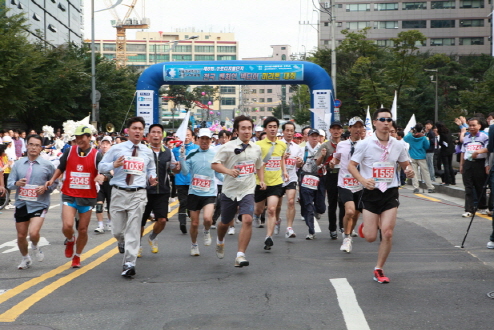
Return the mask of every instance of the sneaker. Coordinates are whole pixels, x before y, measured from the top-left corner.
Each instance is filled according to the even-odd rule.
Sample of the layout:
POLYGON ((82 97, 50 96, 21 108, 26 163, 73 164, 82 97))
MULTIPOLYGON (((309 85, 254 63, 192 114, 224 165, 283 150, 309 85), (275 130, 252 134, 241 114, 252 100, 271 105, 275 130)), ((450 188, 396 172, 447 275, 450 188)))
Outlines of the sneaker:
POLYGON ((305 219, 302 215, 301 217, 301 221, 305 221, 305 219))
POLYGON ((140 246, 138 251, 137 258, 141 258, 142 256, 143 251, 143 247, 141 246, 140 246))
POLYGON ((72 264, 71 267, 74 268, 80 268, 81 266, 80 261, 80 257, 76 255, 74 255, 72 260, 72 264))
POLYGON ((360 225, 358 230, 358 234, 361 238, 365 238, 364 234, 363 233, 363 229, 364 225, 362 222, 361 225, 360 225))
POLYGON ((336 240, 338 237, 337 231, 330 231, 330 237, 332 240, 336 240))
POLYGON ((106 222, 104 226, 105 226, 104 230, 105 228, 105 231, 111 231, 112 229, 111 222, 107 222, 107 224, 106 222))
POLYGON ((198 245, 192 245, 191 248, 191 256, 200 256, 200 254, 199 250, 198 245))
POLYGON ((105 229, 100 227, 97 228, 93 231, 96 233, 102 234, 105 233, 105 229))
POLYGON ((72 258, 74 251, 75 237, 72 237, 73 241, 72 242, 68 241, 66 242, 65 255, 68 258, 72 258))
POLYGON ((271 248, 274 244, 274 243, 271 237, 267 237, 264 242, 265 246, 264 247, 265 250, 271 250, 271 248))
POLYGON ((122 254, 125 253, 125 242, 119 242, 117 243, 119 252, 120 253, 122 254))
POLYGON ((209 231, 205 232, 204 233, 204 245, 206 246, 210 246, 212 242, 211 236, 209 231))
POLYGON ((464 212, 466 213, 462 214, 462 217, 467 218, 469 218, 473 216, 473 214, 469 212, 464 212))
POLYGON ((278 235, 280 231, 280 228, 281 220, 277 220, 279 221, 276 221, 274 231, 274 235, 278 235))
POLYGON ((240 267, 249 266, 249 261, 246 260, 245 256, 240 256, 235 259, 235 267, 240 267))
POLYGON ((293 227, 288 227, 286 231, 285 236, 287 238, 295 238, 296 236, 295 232, 294 231, 292 228, 293 227))
POLYGON ((314 216, 317 220, 320 220, 321 216, 321 214, 319 213, 315 213, 314 216))
POLYGON ((482 215, 486 215, 488 214, 488 210, 486 209, 480 209, 479 208, 478 213, 482 215))
POLYGON ((210 229, 217 229, 216 225, 214 224, 212 225, 211 225, 210 229))
POLYGON ((123 266, 123 269, 121 275, 122 276, 126 277, 130 277, 136 275, 135 266, 132 264, 128 262, 123 266))
POLYGON ((388 277, 384 276, 383 270, 381 269, 375 269, 374 272, 374 277, 373 279, 379 283, 385 284, 383 283, 389 283, 390 281, 388 277))
POLYGON ((418 194, 419 193, 419 189, 417 188, 413 190, 414 195, 415 194, 418 194))
POLYGON ((340 228, 339 230, 342 235, 344 234, 344 228, 340 228))
POLYGON ((30 257, 26 258, 23 258, 20 264, 18 265, 18 269, 21 270, 30 268, 32 261, 30 257))
POLYGON ((187 230, 186 223, 181 223, 180 225, 180 229, 183 234, 187 234, 187 230))
POLYGON ((352 249, 352 239, 347 237, 343 239, 343 242, 340 248, 341 251, 346 251, 344 252, 350 253, 352 249))
POLYGON ((151 252, 154 253, 158 253, 159 251, 158 244, 156 238, 152 240, 149 238, 148 237, 148 242, 151 248, 151 252))
POLYGON ((490 249, 494 249, 494 242, 493 241, 489 241, 487 244, 487 248, 490 249))
POLYGON ((351 231, 353 232, 349 235, 352 237, 358 237, 358 235, 356 231, 354 230, 351 231))
POLYGON ((309 234, 306 236, 306 240, 311 240, 315 239, 315 234, 309 234))
POLYGON ((36 248, 38 249, 33 249, 34 256, 35 256, 37 261, 40 262, 42 262, 44 259, 44 254, 40 247, 36 248))
POLYGON ((240 224, 242 222, 241 219, 241 215, 237 215, 236 217, 235 215, 235 224, 240 224))
POLYGON ((219 259, 223 259, 224 257, 224 244, 216 244, 216 254, 219 259))
POLYGON ((428 193, 435 193, 435 189, 428 189, 428 193))
POLYGON ((263 228, 263 224, 262 226, 260 218, 255 217, 254 220, 254 227, 259 228, 263 228))
POLYGON ((229 227, 228 230, 227 234, 230 235, 234 235, 235 233, 235 227, 229 227))
POLYGON ((492 210, 488 210, 487 213, 487 215, 492 216, 493 215, 493 211, 492 210))

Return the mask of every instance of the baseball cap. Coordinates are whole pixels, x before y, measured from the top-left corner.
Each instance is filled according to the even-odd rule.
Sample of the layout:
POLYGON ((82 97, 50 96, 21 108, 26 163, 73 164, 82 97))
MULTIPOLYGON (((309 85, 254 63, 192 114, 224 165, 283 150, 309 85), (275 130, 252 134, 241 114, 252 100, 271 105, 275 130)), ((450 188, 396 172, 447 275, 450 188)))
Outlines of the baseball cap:
POLYGON ((110 136, 106 136, 102 138, 101 142, 106 141, 110 142, 111 143, 113 142, 111 137, 110 136))
POLYGON ((77 136, 83 135, 86 134, 90 134, 91 136, 92 132, 91 130, 88 126, 82 125, 76 128, 74 135, 77 136))
POLYGON ((308 136, 311 136, 309 135, 315 134, 320 135, 319 130, 315 129, 310 129, 308 133, 308 136))
POLYGON ((342 128, 343 126, 340 121, 333 121, 335 122, 331 123, 330 128, 333 128, 333 126, 340 126, 342 128))
POLYGON ((2 140, 3 143, 10 143, 12 142, 12 138, 9 136, 4 136, 2 140))
POLYGON ((260 126, 256 126, 255 128, 255 132, 261 132, 265 130, 260 126))
POLYGON ((296 133, 295 132, 294 137, 299 138, 303 137, 301 133, 296 133))
POLYGON ((355 125, 358 122, 362 123, 363 126, 364 124, 364 122, 360 117, 356 116, 352 118, 349 121, 348 125, 351 126, 355 125))
POLYGON ((209 138, 211 138, 212 134, 211 135, 211 130, 207 128, 202 128, 199 130, 198 137, 199 138, 205 136, 209 138))
POLYGON ((320 129, 318 130, 320 135, 322 136, 326 136, 326 134, 324 130, 320 129))

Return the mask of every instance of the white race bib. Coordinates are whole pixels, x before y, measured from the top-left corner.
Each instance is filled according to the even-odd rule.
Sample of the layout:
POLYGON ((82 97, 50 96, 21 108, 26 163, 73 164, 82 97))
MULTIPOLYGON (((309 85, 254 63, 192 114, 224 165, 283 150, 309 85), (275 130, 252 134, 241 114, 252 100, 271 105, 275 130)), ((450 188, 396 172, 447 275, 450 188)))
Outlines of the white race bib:
POLYGON ((240 172, 236 179, 238 180, 242 180, 254 174, 255 170, 254 161, 251 161, 248 160, 244 161, 240 161, 233 167, 236 169, 240 172))
POLYGON ((302 180, 301 186, 309 189, 316 190, 318 189, 319 181, 320 181, 319 177, 311 175, 305 175, 302 180))
POLYGON ((375 182, 383 182, 390 183, 393 181, 395 168, 393 164, 389 162, 377 162, 373 164, 373 177, 375 180, 375 182))
POLYGON ((268 171, 277 171, 281 169, 281 156, 273 156, 266 164, 265 169, 268 171))
POLYGON ((69 182, 69 187, 72 189, 90 189, 90 173, 86 172, 72 172, 70 173, 69 182))
POLYGON ((38 196, 38 195, 36 191, 37 186, 35 185, 25 185, 24 187, 20 187, 19 194, 19 199, 26 201, 36 201, 38 196))
POLYGON ((466 150, 471 153, 475 152, 473 151, 477 151, 481 149, 482 149, 482 144, 479 142, 472 142, 466 146, 466 150))
POLYGON ((296 163, 296 159, 294 158, 286 158, 285 161, 285 165, 287 169, 287 170, 291 170, 295 168, 296 163))
POLYGON ((192 181, 192 189, 196 191, 201 191, 206 192, 210 190, 211 184, 211 177, 197 174, 194 174, 192 181))
POLYGON ((343 180, 343 187, 352 191, 356 191, 360 189, 362 186, 358 180, 354 178, 351 174, 347 174, 342 178, 343 180))
POLYGON ((124 160, 123 170, 126 174, 141 175, 143 174, 144 168, 144 159, 137 157, 126 156, 124 160))

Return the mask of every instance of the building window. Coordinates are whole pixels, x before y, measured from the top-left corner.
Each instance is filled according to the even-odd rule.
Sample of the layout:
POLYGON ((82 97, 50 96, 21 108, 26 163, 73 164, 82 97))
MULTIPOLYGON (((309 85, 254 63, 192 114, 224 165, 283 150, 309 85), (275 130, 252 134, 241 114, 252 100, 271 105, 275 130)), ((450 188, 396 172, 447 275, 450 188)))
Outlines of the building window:
POLYGON ((346 27, 347 29, 354 30, 361 30, 365 28, 370 26, 370 22, 368 21, 363 21, 359 22, 347 22, 346 27))
POLYGON ((139 55, 132 56, 128 56, 128 61, 131 62, 146 62, 146 55, 144 54, 137 54, 139 55))
POLYGON ((263 89, 259 89, 259 93, 264 94, 265 92, 265 90, 263 89))
POLYGON ((272 112, 273 111, 273 107, 267 107, 267 111, 272 112))
POLYGON ((430 41, 430 46, 454 46, 455 44, 455 38, 431 38, 430 41))
POLYGON ((286 54, 282 54, 281 59, 282 61, 286 61, 286 54))
POLYGON ((192 55, 180 55, 176 54, 178 55, 173 55, 173 60, 176 61, 191 61, 192 59, 192 55))
POLYGON ((393 47, 394 45, 394 41, 386 39, 382 40, 376 40, 376 42, 377 46, 382 47, 393 47))
POLYGON ((455 27, 455 20, 431 20, 431 28, 451 28, 455 27))
POLYGON ((264 103, 265 102, 265 98, 261 98, 260 97, 259 102, 264 103))
POLYGON ((188 53, 192 52, 192 46, 190 45, 178 45, 173 48, 174 53, 175 52, 179 52, 188 53))
POLYGON ((460 0, 460 8, 466 8, 464 9, 473 8, 484 8, 484 0, 460 0))
POLYGON ((201 52, 214 53, 214 46, 195 46, 195 52, 201 52))
POLYGON ((273 93, 272 90, 273 89, 267 89, 267 93, 273 93))
POLYGON ((398 21, 377 21, 379 22, 374 22, 375 24, 375 28, 380 29, 393 29, 398 28, 398 21))
POLYGON ((152 62, 157 63, 167 61, 169 61, 169 55, 167 54, 149 54, 149 61, 152 62))
POLYGON ((217 58, 217 60, 236 60, 236 56, 234 55, 218 55, 217 58))
POLYGON ((157 44, 155 45, 150 45, 149 47, 149 51, 152 52, 169 52, 169 47, 171 47, 167 44, 157 44))
POLYGON ((54 25, 50 24, 49 23, 48 28, 49 30, 53 32, 57 32, 57 29, 54 25))
POLYGON ((402 9, 405 10, 423 10, 427 9, 427 7, 426 2, 403 2, 402 9))
POLYGON ((484 37, 469 37, 465 38, 459 38, 459 45, 466 45, 464 46, 471 45, 484 45, 484 37))
POLYGON ((127 52, 146 52, 146 45, 144 44, 127 44, 126 47, 127 52))
POLYGON ((195 55, 195 60, 198 61, 202 61, 209 60, 214 61, 214 55, 195 55))
POLYGON ((257 102, 257 98, 252 98, 252 100, 251 98, 252 102, 257 102))
POLYGON ((324 26, 326 27, 329 26, 329 22, 324 22, 324 26))
POLYGON ((222 97, 221 100, 221 105, 230 105, 235 106, 236 104, 236 98, 232 97, 222 97))
POLYGON ((221 86, 220 89, 220 93, 223 94, 235 94, 236 90, 236 87, 234 86, 221 86))
POLYGON ((251 116, 252 119, 255 120, 257 119, 257 116, 251 116))
POLYGON ((252 94, 256 94, 257 92, 257 90, 255 89, 251 89, 250 92, 252 94))
POLYGON ((455 1, 453 0, 451 1, 431 1, 431 9, 455 9, 455 1))
POLYGON ((236 46, 218 46, 217 49, 218 52, 221 53, 236 53, 236 46))
POLYGON ((267 98, 267 102, 270 103, 268 102, 272 102, 272 98, 267 98))
POLYGON ((374 10, 377 11, 389 11, 398 10, 398 3, 378 3, 374 5, 374 10))
POLYGON ((484 25, 484 20, 482 19, 463 19, 465 20, 460 20, 460 27, 483 27, 484 25))
POLYGON ((205 38, 206 39, 210 39, 210 35, 206 35, 205 38))
POLYGON ((414 28, 412 29, 421 28, 426 28, 426 20, 418 20, 414 21, 402 21, 402 28, 414 28))
POLYGON ((346 7, 346 11, 349 12, 369 11, 370 11, 370 4, 348 4, 346 7))
POLYGON ((116 45, 114 44, 104 43, 103 46, 103 51, 116 51, 116 45))

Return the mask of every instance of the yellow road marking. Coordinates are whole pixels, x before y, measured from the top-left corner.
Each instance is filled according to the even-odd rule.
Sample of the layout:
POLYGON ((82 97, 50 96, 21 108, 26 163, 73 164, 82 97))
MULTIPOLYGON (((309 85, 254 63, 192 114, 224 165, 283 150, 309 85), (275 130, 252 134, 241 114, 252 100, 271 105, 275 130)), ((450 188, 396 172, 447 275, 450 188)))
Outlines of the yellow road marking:
MULTIPOLYGON (((0 322, 14 322, 17 318, 34 304, 60 287, 97 266, 110 258, 119 251, 115 248, 89 264, 73 272, 46 286, 22 301, 4 313, 0 315, 0 322)), ((34 278, 0 295, 0 304, 28 289, 48 279, 57 275, 66 270, 70 269, 71 262, 69 262, 36 278, 34 278)), ((114 237, 90 250, 81 256, 81 262, 106 248, 110 245, 116 243, 114 237)), ((170 218, 178 212, 178 208, 176 208, 169 213, 168 217, 170 218)), ((148 225, 144 232, 145 235, 150 232, 153 226, 148 225)), ((175 202, 168 205, 175 206, 179 202, 175 202)))
POLYGON ((430 200, 436 202, 440 202, 440 200, 435 198, 429 197, 422 194, 414 194, 417 196, 430 200))

